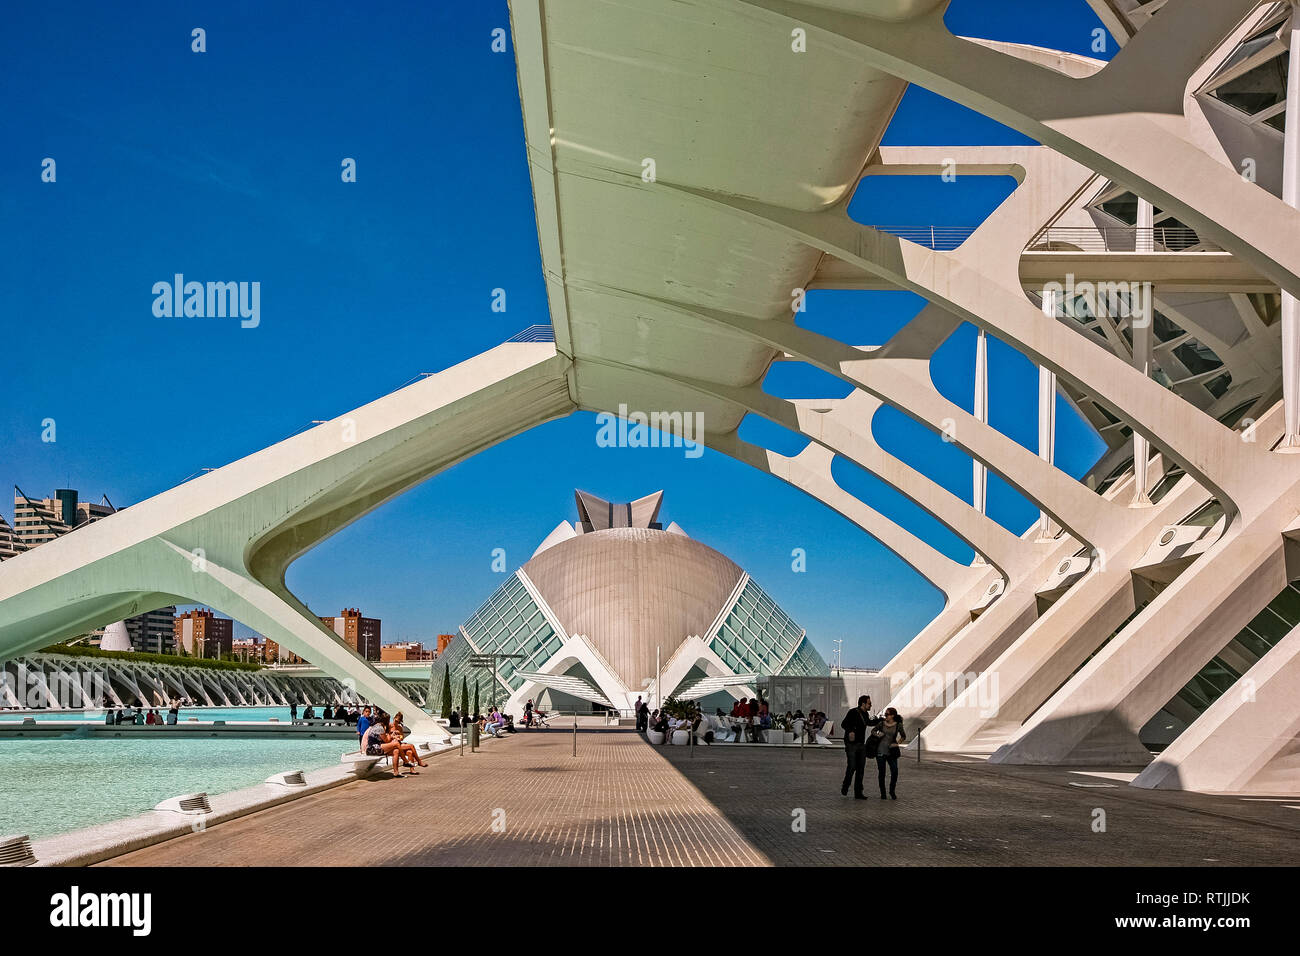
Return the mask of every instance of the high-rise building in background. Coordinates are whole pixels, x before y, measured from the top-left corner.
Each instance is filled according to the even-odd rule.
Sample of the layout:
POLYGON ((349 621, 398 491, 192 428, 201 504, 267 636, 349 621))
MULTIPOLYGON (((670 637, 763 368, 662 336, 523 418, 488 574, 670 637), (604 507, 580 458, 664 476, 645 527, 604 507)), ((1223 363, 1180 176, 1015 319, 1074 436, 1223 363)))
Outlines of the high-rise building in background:
MULTIPOLYGON (((0 560, 8 559, 116 512, 115 506, 103 495, 99 502, 81 501, 77 489, 57 489, 50 498, 32 498, 15 485, 14 492, 15 521, 12 528, 0 517, 0 560)), ((133 651, 151 653, 171 653, 173 648, 173 626, 174 606, 168 606, 125 620, 133 651)), ((81 636, 95 643, 103 639, 104 629, 100 628, 81 636)))
POLYGON ((319 618, 323 623, 346 641, 351 648, 368 661, 380 661, 380 647, 381 621, 378 619, 364 618, 358 608, 345 608, 339 616, 319 618))
POLYGON ((176 647, 195 657, 215 658, 223 654, 230 655, 233 650, 233 620, 217 617, 213 611, 200 608, 183 613, 173 619, 173 637, 176 647))
POLYGON ((446 648, 455 638, 456 634, 438 634, 437 641, 436 654, 441 655, 446 648))
POLYGON ((0 514, 0 561, 12 558, 26 549, 8 522, 0 514))
POLYGON ((174 625, 175 606, 168 606, 127 619, 126 624, 133 649, 139 652, 159 654, 170 654, 175 652, 174 625))
POLYGON ((104 495, 98 503, 80 500, 76 489, 57 489, 53 497, 38 499, 27 496, 15 485, 14 505, 15 513, 14 531, 26 550, 49 541, 79 527, 115 513, 116 509, 104 495))

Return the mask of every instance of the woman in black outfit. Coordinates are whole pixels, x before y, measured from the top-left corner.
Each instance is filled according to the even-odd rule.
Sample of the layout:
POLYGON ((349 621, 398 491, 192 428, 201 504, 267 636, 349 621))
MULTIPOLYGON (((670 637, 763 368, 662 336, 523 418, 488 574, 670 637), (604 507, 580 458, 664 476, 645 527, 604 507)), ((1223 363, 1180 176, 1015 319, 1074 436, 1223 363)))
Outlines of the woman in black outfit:
POLYGON ((907 740, 902 721, 895 708, 887 707, 882 719, 876 726, 874 733, 878 740, 876 755, 881 800, 886 798, 885 776, 887 767, 890 773, 888 798, 897 799, 895 790, 898 774, 898 760, 900 752, 900 744, 905 744, 907 740))

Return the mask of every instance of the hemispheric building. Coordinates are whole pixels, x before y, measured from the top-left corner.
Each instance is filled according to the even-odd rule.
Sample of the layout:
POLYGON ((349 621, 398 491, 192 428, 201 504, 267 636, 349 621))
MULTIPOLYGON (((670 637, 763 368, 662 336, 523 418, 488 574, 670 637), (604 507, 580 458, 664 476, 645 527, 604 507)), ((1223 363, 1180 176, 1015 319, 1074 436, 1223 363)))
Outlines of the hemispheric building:
POLYGON ((431 684, 435 714, 442 705, 443 688, 449 683, 457 706, 463 681, 479 689, 480 709, 495 700, 517 716, 530 698, 551 709, 588 710, 593 705, 630 710, 639 696, 651 701, 674 696, 698 699, 707 707, 752 694, 757 676, 824 676, 830 671, 802 628, 738 565, 718 551, 688 536, 674 521, 665 528, 658 520, 663 491, 626 503, 613 503, 577 490, 578 522, 561 522, 464 625, 434 666, 431 684), (495 654, 520 656, 497 660, 495 694, 491 668, 471 665, 472 658, 495 654))

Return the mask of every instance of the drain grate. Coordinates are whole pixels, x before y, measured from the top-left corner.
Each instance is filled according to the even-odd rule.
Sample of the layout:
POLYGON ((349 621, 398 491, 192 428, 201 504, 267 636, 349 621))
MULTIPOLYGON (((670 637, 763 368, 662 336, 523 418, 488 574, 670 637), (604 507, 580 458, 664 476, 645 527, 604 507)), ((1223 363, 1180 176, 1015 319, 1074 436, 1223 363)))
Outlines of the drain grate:
POLYGON ((154 810, 169 811, 190 814, 205 814, 211 812, 211 808, 207 793, 203 792, 183 795, 165 800, 155 806, 154 810))
POLYGON ((36 862, 28 835, 13 835, 11 836, 0 837, 0 866, 9 867, 25 866, 36 862))

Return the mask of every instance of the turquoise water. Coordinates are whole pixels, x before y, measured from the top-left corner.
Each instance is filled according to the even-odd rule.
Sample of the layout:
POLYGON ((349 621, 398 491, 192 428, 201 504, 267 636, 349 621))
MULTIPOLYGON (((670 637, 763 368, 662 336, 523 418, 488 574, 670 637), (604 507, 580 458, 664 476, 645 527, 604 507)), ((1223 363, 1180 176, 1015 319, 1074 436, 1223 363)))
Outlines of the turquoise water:
MULTIPOLYGON (((262 783, 270 774, 292 770, 308 771, 334 765, 348 746, 347 740, 241 740, 214 738, 192 741, 152 738, 135 740, 105 739, 0 739, 0 836, 27 833, 34 839, 142 813, 164 799, 186 793, 204 791, 212 795, 262 783)), ((242 708, 232 711, 245 716, 251 710, 276 710, 272 708, 242 708)))
MULTIPOLYGON (((274 717, 285 723, 291 719, 289 707, 269 707, 182 707, 179 716, 180 723, 193 718, 200 722, 218 720, 266 721, 274 717)), ((100 710, 65 712, 23 712, 13 711, 0 713, 0 723, 20 722, 26 718, 34 718, 37 722, 51 721, 104 723, 104 711, 100 710)), ((159 713, 165 718, 167 711, 160 709, 159 713)), ((299 714, 300 719, 305 708, 300 707, 299 714)), ((316 707, 316 713, 319 717, 320 709, 316 707)))

